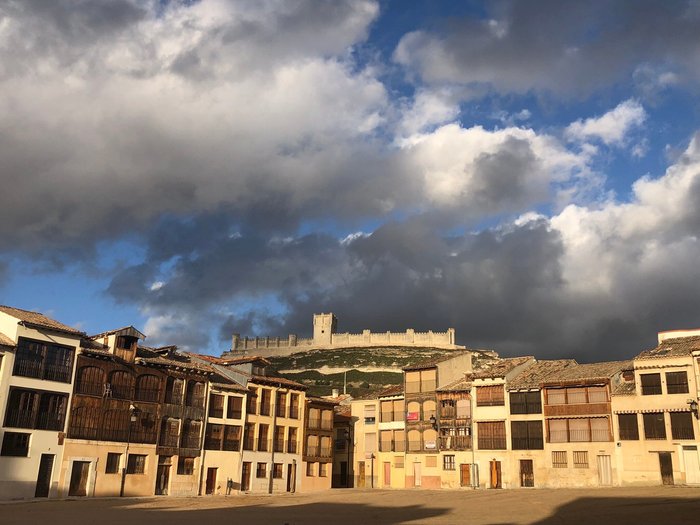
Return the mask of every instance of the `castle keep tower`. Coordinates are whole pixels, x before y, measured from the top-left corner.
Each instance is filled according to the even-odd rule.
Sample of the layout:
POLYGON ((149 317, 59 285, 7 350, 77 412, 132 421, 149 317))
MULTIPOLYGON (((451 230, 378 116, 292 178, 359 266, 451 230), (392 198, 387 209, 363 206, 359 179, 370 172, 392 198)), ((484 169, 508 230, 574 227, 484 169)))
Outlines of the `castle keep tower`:
POLYGON ((314 314, 313 319, 313 339, 315 344, 323 346, 331 346, 332 342, 332 334, 336 333, 337 325, 337 318, 331 313, 326 314, 323 313, 319 314, 314 314))

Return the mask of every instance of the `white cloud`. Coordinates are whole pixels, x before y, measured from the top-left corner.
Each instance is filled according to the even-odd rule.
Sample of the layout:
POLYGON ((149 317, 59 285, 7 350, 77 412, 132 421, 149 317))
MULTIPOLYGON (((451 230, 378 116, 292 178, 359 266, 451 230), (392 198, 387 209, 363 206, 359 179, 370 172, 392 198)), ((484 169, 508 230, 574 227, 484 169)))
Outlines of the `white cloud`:
POLYGON ((631 99, 623 102, 613 109, 601 116, 575 121, 565 129, 565 134, 570 140, 582 142, 591 139, 597 139, 608 145, 619 145, 623 144, 628 133, 635 128, 640 127, 646 119, 647 115, 643 107, 638 101, 631 99))

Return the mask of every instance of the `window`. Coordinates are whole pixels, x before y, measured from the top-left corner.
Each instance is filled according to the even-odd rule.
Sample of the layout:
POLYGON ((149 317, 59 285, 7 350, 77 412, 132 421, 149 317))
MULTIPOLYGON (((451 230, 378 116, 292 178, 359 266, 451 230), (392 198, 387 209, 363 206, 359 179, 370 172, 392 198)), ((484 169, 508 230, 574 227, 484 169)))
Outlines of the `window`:
POLYGON ((607 386, 597 386, 579 387, 557 388, 548 388, 545 390, 546 394, 546 405, 580 404, 595 403, 607 403, 609 400, 607 386))
MULTIPOLYGON (((320 410, 317 408, 309 408, 307 416, 307 428, 312 429, 320 429, 320 410)), ((365 420, 366 422, 366 417, 365 420)))
POLYGON ((567 455, 567 451, 552 451, 552 468, 567 468, 568 464, 567 455))
POLYGON ((30 434, 26 433, 9 432, 5 432, 3 438, 2 447, 0 451, 0 455, 3 456, 28 457, 29 449, 30 434))
POLYGON ((95 407, 83 406, 74 406, 71 411, 68 433, 68 437, 80 439, 97 439, 99 430, 101 429, 101 411, 95 407))
POLYGON ((512 421, 511 426, 512 450, 543 450, 543 430, 541 421, 512 421))
POLYGON ((286 417, 286 402, 287 394, 284 392, 278 392, 276 396, 276 413, 277 417, 286 417))
POLYGON ((588 459, 588 451, 573 451, 573 464, 574 468, 589 468, 588 459))
POLYGON ((641 386, 641 391, 642 395, 659 395, 662 393, 661 384, 661 377, 659 373, 652 374, 640 374, 641 386))
POLYGON ((327 477, 328 467, 328 463, 319 463, 319 477, 327 477))
POLYGON ((224 428, 223 450, 228 451, 239 451, 241 444, 241 426, 226 425, 224 428))
POLYGON ((247 450, 252 451, 254 448, 254 424, 246 423, 244 429, 243 450, 247 450))
POLYGON ((662 411, 657 413, 647 413, 643 414, 644 430, 646 439, 655 440, 662 440, 666 439, 665 419, 662 411))
POLYGON ((273 466, 273 478, 278 479, 284 478, 283 477, 283 464, 281 463, 274 463, 273 466))
POLYGON ((437 412, 436 410, 437 406, 435 400, 428 399, 423 402, 423 421, 430 421, 430 417, 437 417, 437 412))
POLYGON ((542 412, 541 398, 540 391, 534 392, 510 392, 510 414, 538 414, 542 412))
POLYGON ((135 398, 137 401, 152 402, 158 402, 160 395, 160 380, 157 376, 150 374, 146 374, 138 376, 136 383, 136 389, 135 398))
POLYGON ((504 389, 503 385, 496 385, 492 386, 480 386, 476 387, 476 394, 477 406, 502 406, 505 404, 504 395, 504 389))
POLYGON ((271 412, 271 391, 268 389, 261 389, 260 404, 260 415, 269 416, 271 412))
POLYGON ((444 455, 443 458, 443 470, 455 470, 455 456, 453 455, 444 455))
POLYGON ((13 371, 13 375, 67 383, 71 382, 72 369, 75 352, 74 348, 19 337, 13 371))
POLYGON ((182 436, 180 445, 182 448, 199 449, 200 447, 200 436, 202 424, 201 421, 186 419, 183 424, 182 436))
POLYGON ((416 422, 420 421, 421 409, 421 404, 416 401, 410 401, 407 403, 406 422, 416 422))
POLYGON ((299 395, 292 393, 290 396, 290 401, 289 418, 294 419, 299 419, 299 395))
POLYGON ((376 420, 376 405, 364 405, 364 424, 375 424, 376 420))
POLYGON ((380 446, 379 450, 383 452, 392 451, 393 447, 393 430, 381 430, 380 433, 380 446))
POLYGON ((505 421, 498 421, 496 422, 478 422, 478 448, 484 450, 502 450, 506 449, 506 442, 505 421))
POLYGON ((421 433, 417 430, 409 430, 407 433, 407 447, 409 452, 420 451, 422 447, 421 433))
POLYGON ((673 439, 694 439, 693 419, 690 412, 670 412, 672 436, 673 439))
POLYGON ((307 464, 306 473, 307 477, 314 477, 315 475, 315 465, 317 465, 313 462, 307 462, 307 464))
POLYGON ((401 452, 405 451, 405 434, 404 430, 394 430, 393 441, 394 451, 401 452))
POLYGON ((306 442, 306 456, 320 456, 319 445, 319 436, 315 435, 307 435, 306 442))
POLYGON ((393 401, 389 400, 384 400, 380 402, 380 413, 381 417, 380 422, 390 422, 394 421, 393 401))
POLYGON ((194 457, 184 457, 180 456, 178 459, 177 475, 194 475, 194 457))
POLYGON ((177 447, 179 442, 179 435, 180 419, 166 418, 162 420, 161 427, 161 432, 159 442, 159 446, 170 447, 177 447))
POLYGON ((639 431, 637 418, 637 414, 618 414, 618 421, 620 437, 620 440, 639 440, 639 431))
POLYGON ((436 369, 428 369, 430 370, 414 371, 407 371, 405 374, 405 392, 409 393, 428 392, 433 392, 436 388, 436 369))
POLYGON ((129 400, 133 398, 133 391, 134 383, 131 374, 125 371, 119 371, 119 370, 111 373, 108 380, 111 397, 118 399, 125 399, 129 400))
POLYGON ((127 471, 128 474, 145 474, 146 455, 136 454, 128 454, 127 471))
POLYGON ((209 417, 219 418, 223 418, 224 408, 224 404, 225 396, 217 394, 211 393, 209 400, 209 406, 208 413, 209 417))
POLYGON ((178 405, 182 404, 182 401, 184 389, 184 380, 172 377, 168 377, 166 381, 166 385, 165 404, 171 404, 178 405))
POLYGON ((204 408, 205 394, 205 383, 198 381, 188 381, 187 385, 186 400, 186 406, 191 407, 200 408, 204 408))
POLYGON ((119 466, 121 459, 121 453, 108 453, 106 461, 105 472, 107 474, 115 474, 119 472, 119 466))
POLYGON ((394 467, 397 468, 404 468, 404 456, 395 456, 394 459, 394 467))
POLYGON ((596 442, 611 441, 612 437, 610 433, 610 425, 607 417, 603 417, 587 418, 584 417, 580 418, 547 419, 548 431, 548 442, 552 443, 563 442, 596 442))
POLYGON ((569 442, 591 442, 591 430, 589 420, 584 418, 579 419, 568 419, 569 431, 569 442))
POLYGON ((332 430, 333 426, 333 410, 321 410, 321 429, 326 430, 332 430))
POLYGON ((258 391, 254 390, 248 393, 246 405, 246 410, 248 414, 256 414, 257 406, 257 392, 258 391))
POLYGON ((471 418, 471 399, 458 399, 456 402, 456 415, 457 419, 467 419, 471 418))
POLYGON ((666 372, 666 378, 667 390, 668 394, 689 393, 687 374, 684 370, 680 372, 666 372))
POLYGON ((86 395, 102 396, 105 392, 105 374, 103 370, 97 367, 91 366, 84 366, 79 369, 76 375, 76 385, 75 389, 76 393, 86 395))
POLYGON ((273 446, 275 452, 284 452, 284 447, 285 427, 281 426, 275 426, 273 438, 273 446))
POLYGON ((259 424, 258 428, 258 432, 257 451, 268 451, 268 437, 269 425, 265 424, 259 424))
POLYGON ((232 419, 242 419, 242 398, 237 396, 228 396, 227 414, 227 418, 232 419))
POLYGON ((223 425, 217 424, 213 424, 209 423, 206 427, 204 446, 204 450, 220 450, 222 441, 223 431, 223 425))
POLYGON ((437 456, 427 456, 426 455, 425 460, 426 467, 437 467, 437 456))
POLYGON ((297 453, 297 428, 291 426, 288 431, 288 435, 287 452, 290 453, 297 453))
POLYGON ((258 462, 256 468, 256 477, 259 478, 266 478, 267 474, 266 475, 267 469, 267 464, 263 462, 258 462))
POLYGON ((377 448, 377 434, 373 432, 371 433, 365 433, 365 452, 376 452, 377 448))
POLYGON ((66 394, 11 388, 5 416, 5 427, 63 431, 64 427, 68 398, 66 394))

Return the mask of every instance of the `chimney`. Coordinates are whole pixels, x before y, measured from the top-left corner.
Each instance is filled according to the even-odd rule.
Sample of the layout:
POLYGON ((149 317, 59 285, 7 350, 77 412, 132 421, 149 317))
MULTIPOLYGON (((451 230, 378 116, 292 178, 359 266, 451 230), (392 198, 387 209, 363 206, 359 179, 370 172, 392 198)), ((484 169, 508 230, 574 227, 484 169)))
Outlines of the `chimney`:
POLYGON ((332 391, 332 398, 338 398, 339 396, 339 389, 337 388, 333 388, 332 391))

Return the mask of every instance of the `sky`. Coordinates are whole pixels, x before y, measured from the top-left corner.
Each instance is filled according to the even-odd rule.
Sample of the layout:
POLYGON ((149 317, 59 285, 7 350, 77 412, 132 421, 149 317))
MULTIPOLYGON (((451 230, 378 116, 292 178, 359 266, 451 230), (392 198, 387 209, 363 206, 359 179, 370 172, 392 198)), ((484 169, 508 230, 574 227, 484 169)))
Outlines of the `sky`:
POLYGON ((310 335, 313 312, 334 312, 341 331, 455 328, 459 344, 544 359, 572 357, 582 362, 628 358, 655 344, 657 331, 700 327, 700 1, 510 1, 133 0, 0 0, 0 303, 39 311, 92 334, 130 324, 147 334, 146 345, 170 344, 215 355, 230 348, 231 335, 310 335))

